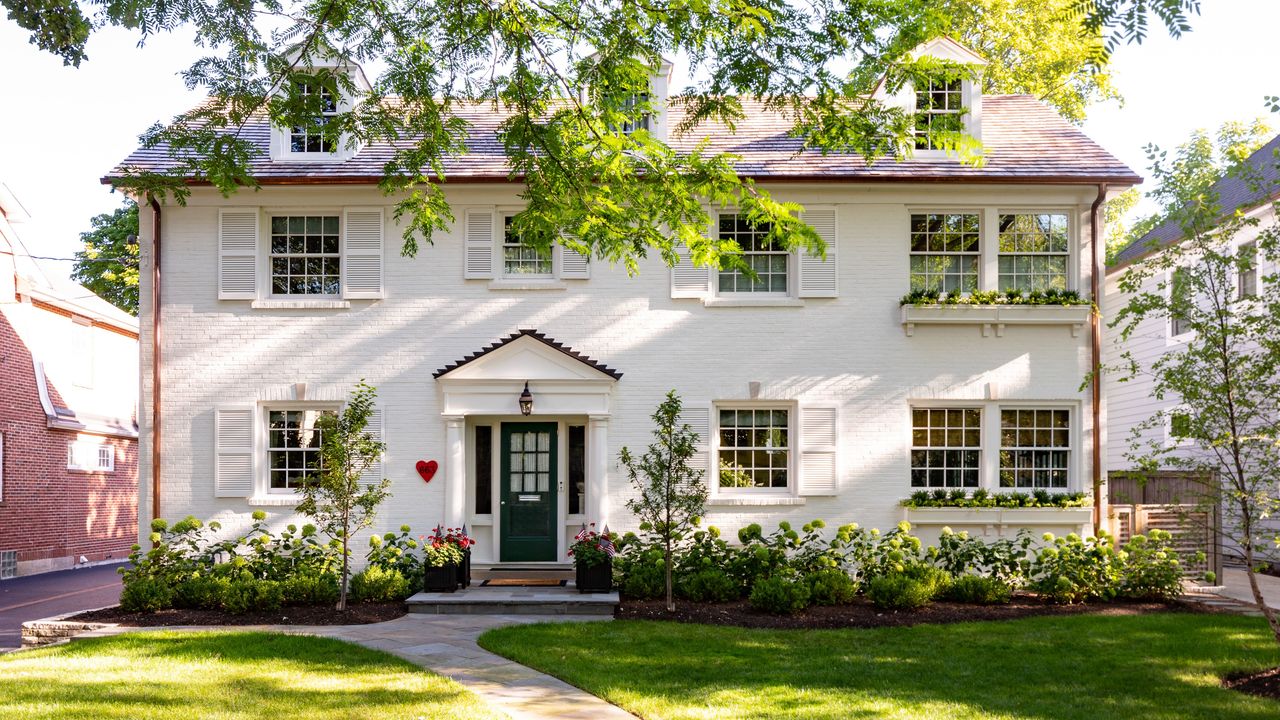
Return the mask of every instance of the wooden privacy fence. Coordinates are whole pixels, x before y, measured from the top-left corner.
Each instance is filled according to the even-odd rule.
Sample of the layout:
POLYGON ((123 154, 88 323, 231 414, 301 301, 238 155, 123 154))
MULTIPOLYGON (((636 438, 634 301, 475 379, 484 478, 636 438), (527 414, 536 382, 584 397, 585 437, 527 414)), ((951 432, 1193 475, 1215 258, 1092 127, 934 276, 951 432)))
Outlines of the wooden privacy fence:
POLYGON ((1108 478, 1109 515, 1108 529, 1122 547, 1133 535, 1148 533, 1153 528, 1171 533, 1174 546, 1182 556, 1187 575, 1199 578, 1206 571, 1213 571, 1220 582, 1222 575, 1221 514, 1216 503, 1203 501, 1209 495, 1203 480, 1189 473, 1168 472, 1147 477, 1144 483, 1137 476, 1115 473, 1108 478), (1205 560, 1196 564, 1195 555, 1204 552, 1205 560))

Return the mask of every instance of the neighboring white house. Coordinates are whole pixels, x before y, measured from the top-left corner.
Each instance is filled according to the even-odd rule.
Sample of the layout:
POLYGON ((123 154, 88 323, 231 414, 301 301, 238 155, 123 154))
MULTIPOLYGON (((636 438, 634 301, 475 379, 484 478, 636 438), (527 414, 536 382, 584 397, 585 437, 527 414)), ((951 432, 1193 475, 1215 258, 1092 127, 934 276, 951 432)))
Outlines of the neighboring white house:
MULTIPOLYGON (((729 210, 714 207, 711 232, 740 240, 760 273, 757 283, 734 273, 643 259, 638 276, 559 248, 545 257, 505 235, 506 218, 520 209, 521 184, 511 181, 494 134, 503 114, 485 106, 459 112, 471 123, 471 153, 449 159, 445 190, 458 222, 412 259, 401 257, 389 200, 376 186, 390 149, 375 145, 336 155, 264 119, 243 129, 264 151, 254 170, 263 189, 227 197, 198 184, 184 206, 163 205, 158 222, 162 254, 159 514, 170 518, 191 514, 236 528, 259 508, 286 522, 314 442, 309 429, 317 413, 336 408, 362 377, 379 390, 377 427, 388 446, 379 472, 393 483, 376 529, 466 525, 477 538, 476 562, 564 562, 568 542, 584 521, 634 528, 624 502, 634 494, 616 459, 622 446, 640 450, 652 440, 650 414, 671 388, 684 397, 687 422, 699 432, 711 495, 707 521, 729 531, 753 522, 825 520, 886 528, 908 517, 935 535, 944 523, 994 537, 1024 527, 1089 531, 1090 509, 907 512, 898 503, 916 489, 939 486, 1002 490, 1001 476, 1022 490, 1090 491, 1095 441, 1103 441, 1083 379, 1090 368, 1090 310, 1077 307, 969 306, 899 308, 914 282, 976 289, 1061 286, 1088 295, 1097 257, 1089 242, 1098 199, 1139 182, 1132 171, 1033 97, 983 95, 967 80, 954 89, 971 109, 968 126, 984 143, 986 163, 976 168, 929 149, 904 162, 802 151, 786 120, 749 102, 736 133, 708 128, 714 149, 740 153, 739 169, 783 200, 797 201, 827 244, 827 259, 753 246, 751 229, 729 210), (720 464, 736 465, 733 488, 718 482, 720 464), (415 468, 421 460, 440 468, 427 483, 415 468), (528 384, 532 413, 522 417, 517 400, 528 384)), ((143 203, 143 461, 151 458, 154 211, 143 203)), ((136 151, 120 167, 165 169, 170 162, 162 149, 136 151)), ((949 40, 925 44, 920 51, 970 63, 978 59, 949 40)), ((143 528, 155 501, 150 466, 140 480, 143 528)), ((655 134, 674 124, 665 111, 651 120, 655 134)), ((659 76, 650 90, 661 104, 668 78, 659 76)), ((675 149, 689 149, 699 137, 670 138, 675 149)))
MULTIPOLYGON (((1177 437, 1173 420, 1178 414, 1180 401, 1172 396, 1161 401, 1153 396, 1151 377, 1142 374, 1124 382, 1118 382, 1115 374, 1110 374, 1104 384, 1110 421, 1106 468, 1112 472, 1131 470, 1133 466, 1126 456, 1135 440, 1144 447, 1157 442, 1173 448, 1186 441, 1177 437), (1169 420, 1158 427, 1143 428, 1136 436, 1134 431, 1159 413, 1166 413, 1169 420)), ((1249 156, 1247 161, 1264 187, 1258 188, 1239 176, 1226 176, 1213 185, 1223 217, 1235 213, 1257 220, 1257 224, 1244 227, 1232 240, 1237 252, 1254 245, 1260 231, 1276 224, 1274 204, 1280 197, 1280 171, 1277 167, 1277 154, 1280 150, 1280 135, 1249 156)), ((1178 350, 1192 337, 1190 329, 1175 320, 1148 318, 1124 343, 1114 331, 1104 345, 1104 360, 1107 365, 1116 366, 1126 351, 1144 368, 1165 353, 1178 350)), ((1120 283, 1129 267, 1182 240, 1182 230, 1176 222, 1170 221, 1162 224, 1122 249, 1107 269, 1103 316, 1112 319, 1130 300, 1121 290, 1120 283)), ((1236 277, 1236 292, 1255 294, 1264 277, 1275 272, 1275 268, 1260 264, 1236 277)), ((1166 274, 1149 277, 1145 286, 1147 291, 1156 291, 1161 283, 1172 279, 1166 274)))

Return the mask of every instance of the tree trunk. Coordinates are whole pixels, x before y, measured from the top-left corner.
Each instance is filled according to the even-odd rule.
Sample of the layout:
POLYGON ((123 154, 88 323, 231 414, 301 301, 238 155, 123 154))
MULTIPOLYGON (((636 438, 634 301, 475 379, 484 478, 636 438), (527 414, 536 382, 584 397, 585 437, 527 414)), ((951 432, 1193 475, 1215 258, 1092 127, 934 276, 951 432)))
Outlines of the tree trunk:
POLYGON ((1240 501, 1244 523, 1243 542, 1244 556, 1251 592, 1255 603, 1267 621, 1276 642, 1280 645, 1280 621, 1277 617, 1276 612, 1267 605, 1256 576, 1254 550, 1252 538, 1252 524, 1248 521, 1249 515, 1248 500, 1242 497, 1240 501))
POLYGON ((343 555, 340 588, 340 596, 338 606, 338 611, 345 612, 347 608, 348 580, 349 574, 349 529, 347 526, 348 522, 344 520, 342 549, 343 555))

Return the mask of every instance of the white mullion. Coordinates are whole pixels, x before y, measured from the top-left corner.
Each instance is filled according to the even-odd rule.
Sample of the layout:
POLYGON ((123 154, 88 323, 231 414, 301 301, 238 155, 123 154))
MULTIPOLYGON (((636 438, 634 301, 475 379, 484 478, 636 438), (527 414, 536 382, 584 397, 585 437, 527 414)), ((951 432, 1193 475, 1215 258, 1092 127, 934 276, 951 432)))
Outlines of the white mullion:
POLYGON ((980 212, 980 225, 979 229, 980 241, 981 266, 978 286, 980 290, 999 290, 999 212, 997 208, 987 207, 980 212))

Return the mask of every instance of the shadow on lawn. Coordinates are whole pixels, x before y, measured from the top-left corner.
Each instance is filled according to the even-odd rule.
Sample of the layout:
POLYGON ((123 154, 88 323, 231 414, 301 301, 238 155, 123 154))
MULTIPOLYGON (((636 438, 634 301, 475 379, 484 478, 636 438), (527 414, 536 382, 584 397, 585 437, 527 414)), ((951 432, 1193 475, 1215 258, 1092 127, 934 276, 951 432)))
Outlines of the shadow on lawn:
POLYGON ((552 674, 641 714, 676 718, 702 716, 713 710, 734 718, 834 718, 899 716, 982 717, 991 715, 1052 720, 1107 717, 1277 718, 1280 705, 1221 689, 1219 679, 1228 672, 1277 665, 1280 655, 1256 619, 1210 615, 1162 613, 1127 617, 1085 616, 869 630, 768 631, 666 623, 617 622, 604 626, 536 626, 495 630, 480 639, 483 646, 552 674))

